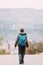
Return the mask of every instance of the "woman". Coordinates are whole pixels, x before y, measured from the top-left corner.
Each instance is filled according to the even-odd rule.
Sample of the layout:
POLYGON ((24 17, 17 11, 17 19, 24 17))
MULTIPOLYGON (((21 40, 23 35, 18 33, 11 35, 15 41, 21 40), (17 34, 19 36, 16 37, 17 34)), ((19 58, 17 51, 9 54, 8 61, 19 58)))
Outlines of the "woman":
POLYGON ((18 47, 19 57, 19 63, 22 64, 24 63, 24 58, 26 47, 28 47, 27 36, 27 35, 24 31, 24 29, 20 29, 20 32, 15 43, 15 47, 16 47, 18 43, 18 47))

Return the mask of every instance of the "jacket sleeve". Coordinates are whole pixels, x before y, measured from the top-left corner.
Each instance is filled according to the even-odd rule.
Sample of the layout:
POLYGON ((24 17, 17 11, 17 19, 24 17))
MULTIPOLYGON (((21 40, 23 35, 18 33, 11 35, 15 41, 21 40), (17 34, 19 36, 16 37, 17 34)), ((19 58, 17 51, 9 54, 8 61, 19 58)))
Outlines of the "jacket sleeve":
POLYGON ((27 36, 26 37, 26 47, 28 47, 28 43, 27 36))
POLYGON ((17 45, 19 40, 19 36, 18 36, 16 41, 15 44, 15 48, 17 45))

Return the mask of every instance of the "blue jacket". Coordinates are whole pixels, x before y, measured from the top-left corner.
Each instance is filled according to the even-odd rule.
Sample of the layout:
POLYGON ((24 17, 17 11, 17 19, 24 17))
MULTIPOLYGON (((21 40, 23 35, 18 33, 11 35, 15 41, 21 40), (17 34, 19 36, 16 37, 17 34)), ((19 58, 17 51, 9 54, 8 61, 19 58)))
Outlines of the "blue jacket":
POLYGON ((15 43, 15 48, 18 44, 19 47, 18 43, 19 41, 19 35, 25 35, 26 37, 26 45, 24 46, 28 47, 27 35, 26 33, 21 34, 23 33, 19 33, 19 34, 15 43))

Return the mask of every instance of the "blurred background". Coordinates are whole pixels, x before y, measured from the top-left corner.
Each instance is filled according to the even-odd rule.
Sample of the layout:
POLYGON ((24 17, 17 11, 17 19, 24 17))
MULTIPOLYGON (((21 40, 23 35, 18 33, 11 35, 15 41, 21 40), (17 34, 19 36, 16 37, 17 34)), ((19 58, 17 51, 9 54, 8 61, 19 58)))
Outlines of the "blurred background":
MULTIPOLYGON (((28 41, 29 45, 29 47, 30 48, 26 49, 26 54, 36 54, 38 51, 38 53, 43 52, 43 9, 39 9, 27 8, 22 8, 18 9, 20 8, 16 9, 11 9, 13 8, 9 9, 2 9, 4 8, 0 9, 0 54, 16 54, 17 49, 14 53, 15 48, 14 50, 14 45, 17 37, 19 33, 19 31, 21 28, 25 28, 24 29, 27 34, 28 41)), ((17 51, 17 53, 18 53, 18 52, 17 51)))

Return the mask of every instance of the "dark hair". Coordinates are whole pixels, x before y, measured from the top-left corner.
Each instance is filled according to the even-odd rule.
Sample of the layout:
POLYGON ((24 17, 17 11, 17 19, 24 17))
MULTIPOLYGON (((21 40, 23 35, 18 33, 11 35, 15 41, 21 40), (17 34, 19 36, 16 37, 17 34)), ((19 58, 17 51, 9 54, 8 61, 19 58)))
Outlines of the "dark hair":
POLYGON ((20 32, 24 32, 24 31, 23 27, 21 30, 20 28, 20 32))

